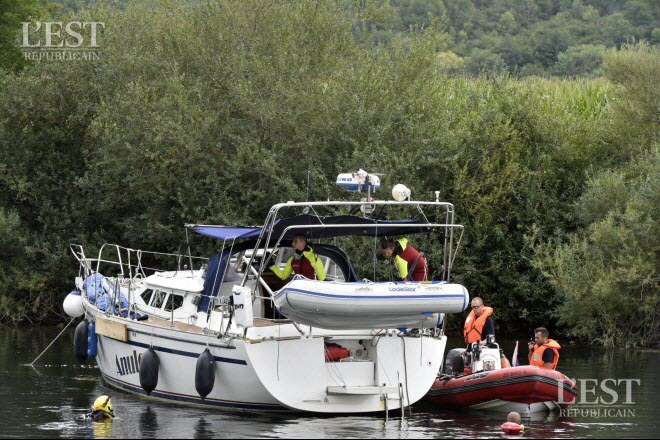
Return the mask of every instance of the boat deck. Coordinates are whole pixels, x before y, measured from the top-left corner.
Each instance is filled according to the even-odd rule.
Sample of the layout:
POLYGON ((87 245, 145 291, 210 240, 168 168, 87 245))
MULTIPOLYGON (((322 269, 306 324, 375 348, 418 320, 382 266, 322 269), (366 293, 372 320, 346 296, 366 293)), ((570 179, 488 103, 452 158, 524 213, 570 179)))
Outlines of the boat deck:
MULTIPOLYGON (((204 334, 204 328, 178 321, 166 320, 151 316, 146 320, 141 322, 143 323, 163 328, 174 328, 178 330, 198 334, 204 334)), ((291 323, 287 320, 279 320, 275 321, 261 318, 254 318, 254 327, 267 327, 291 323)))
POLYGON ((199 334, 203 334, 203 328, 185 323, 178 321, 165 320, 157 317, 150 316, 147 320, 141 322, 145 323, 143 324, 151 325, 163 328, 174 328, 178 330, 199 334))

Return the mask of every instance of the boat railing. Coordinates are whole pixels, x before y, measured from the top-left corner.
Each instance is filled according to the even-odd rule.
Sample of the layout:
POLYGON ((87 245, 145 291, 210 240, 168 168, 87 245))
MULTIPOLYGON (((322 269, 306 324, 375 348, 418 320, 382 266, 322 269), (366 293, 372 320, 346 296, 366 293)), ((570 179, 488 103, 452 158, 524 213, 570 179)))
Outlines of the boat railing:
MULTIPOLYGON (((416 208, 425 222, 410 224, 387 224, 391 227, 416 228, 421 226, 445 228, 442 262, 446 272, 445 280, 449 281, 452 267, 458 253, 464 230, 463 225, 454 224, 455 214, 454 205, 448 202, 442 202, 438 200, 440 194, 436 193, 436 201, 387 201, 383 200, 355 201, 332 201, 298 202, 291 201, 277 204, 271 207, 256 243, 255 249, 259 249, 262 242, 271 243, 273 231, 280 209, 302 208, 305 213, 312 212, 318 219, 323 218, 316 212, 315 207, 354 207, 375 206, 409 207, 416 208), (430 223, 423 208, 444 208, 445 223, 430 223), (456 247, 454 250, 454 229, 460 229, 460 235, 456 243, 456 247)), ((346 225, 305 225, 287 227, 287 231, 294 228, 308 228, 363 227, 377 228, 381 225, 358 224, 346 225)), ((287 232, 283 231, 277 241, 279 244, 287 232)), ((261 262, 259 273, 263 272, 265 260, 261 262)), ((242 282, 243 286, 247 281, 247 275, 242 282)), ((250 265, 254 262, 250 259, 250 265)))
MULTIPOLYGON (((449 249, 449 258, 447 266, 447 281, 451 274, 451 269, 459 251, 464 231, 464 226, 459 224, 439 223, 426 223, 422 224, 416 223, 412 224, 408 223, 389 223, 387 227, 408 228, 419 228, 420 226, 431 228, 444 228, 452 231, 450 235, 453 237, 453 229, 461 230, 456 244, 455 250, 451 243, 449 249)), ((288 232, 298 229, 342 229, 359 227, 376 229, 383 225, 373 224, 362 224, 322 225, 290 225, 283 229, 273 248, 279 247, 281 242, 288 232)), ((272 253, 267 259, 262 259, 258 271, 252 266, 252 257, 248 265, 252 274, 256 276, 260 280, 260 284, 265 287, 270 294, 273 293, 266 283, 260 275, 268 266, 270 259, 274 257, 272 253)), ((243 283, 243 286, 247 281, 247 273, 243 283)), ((266 241, 266 244, 270 239, 270 233, 266 241)))
MULTIPOLYGON (((116 268, 118 277, 131 279, 136 278, 146 277, 145 271, 160 272, 173 269, 156 268, 148 266, 143 264, 142 259, 144 255, 149 255, 155 257, 163 257, 176 260, 176 270, 187 270, 184 265, 183 269, 181 263, 187 259, 192 262, 193 260, 200 261, 204 264, 208 261, 208 258, 172 253, 148 251, 130 248, 111 243, 105 243, 100 247, 97 258, 91 258, 86 256, 82 245, 76 244, 71 244, 70 248, 74 256, 79 262, 85 277, 94 272, 100 272, 101 264, 106 264, 116 268)), ((194 268, 191 263, 191 274, 193 274, 194 268)))

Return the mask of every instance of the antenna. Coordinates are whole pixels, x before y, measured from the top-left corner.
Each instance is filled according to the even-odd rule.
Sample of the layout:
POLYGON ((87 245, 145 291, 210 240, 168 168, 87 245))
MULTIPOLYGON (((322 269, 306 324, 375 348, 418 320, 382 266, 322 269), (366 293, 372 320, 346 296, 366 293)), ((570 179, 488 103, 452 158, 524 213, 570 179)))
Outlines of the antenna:
POLYGON ((311 170, 308 169, 307 174, 307 181, 306 198, 306 202, 309 202, 310 183, 311 174, 311 170))

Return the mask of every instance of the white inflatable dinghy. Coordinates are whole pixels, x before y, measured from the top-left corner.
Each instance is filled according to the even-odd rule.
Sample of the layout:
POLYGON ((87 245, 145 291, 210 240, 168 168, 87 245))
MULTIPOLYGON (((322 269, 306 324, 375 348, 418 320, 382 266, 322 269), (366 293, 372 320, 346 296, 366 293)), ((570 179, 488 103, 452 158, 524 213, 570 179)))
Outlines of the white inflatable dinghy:
POLYGON ((434 327, 440 324, 444 313, 459 313, 465 310, 469 302, 468 290, 462 285, 439 282, 326 282, 311 280, 298 275, 274 295, 274 301, 277 308, 286 317, 301 324, 328 329, 415 328, 425 328, 434 327))

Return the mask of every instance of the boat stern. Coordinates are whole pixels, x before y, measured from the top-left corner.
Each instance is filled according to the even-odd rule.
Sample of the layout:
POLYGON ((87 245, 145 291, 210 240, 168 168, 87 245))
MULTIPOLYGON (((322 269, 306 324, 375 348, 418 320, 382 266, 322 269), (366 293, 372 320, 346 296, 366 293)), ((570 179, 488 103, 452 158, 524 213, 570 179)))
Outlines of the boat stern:
POLYGON ((446 337, 434 337, 426 335, 412 336, 393 331, 376 336, 336 336, 331 338, 320 336, 280 340, 262 341, 245 345, 249 362, 262 384, 275 399, 283 405, 294 410, 322 413, 367 413, 398 409, 413 404, 422 398, 431 387, 441 366, 446 341, 446 337), (350 348, 351 356, 337 361, 327 360, 326 339, 350 348))

